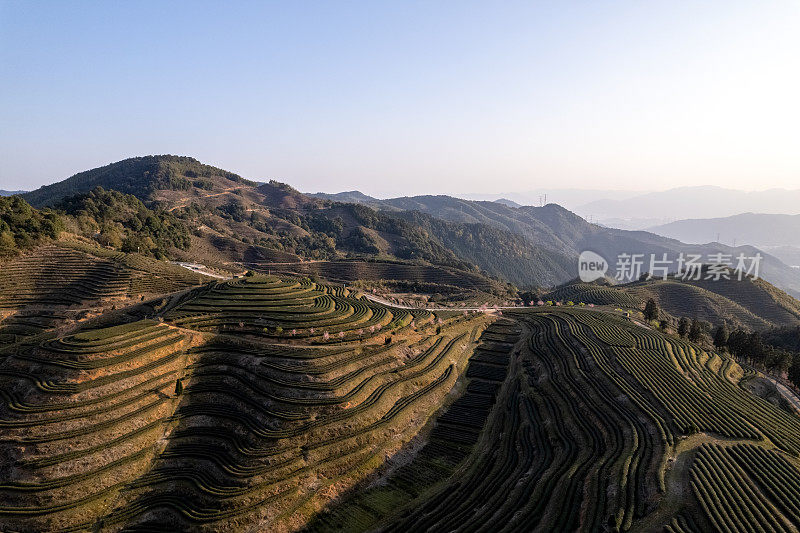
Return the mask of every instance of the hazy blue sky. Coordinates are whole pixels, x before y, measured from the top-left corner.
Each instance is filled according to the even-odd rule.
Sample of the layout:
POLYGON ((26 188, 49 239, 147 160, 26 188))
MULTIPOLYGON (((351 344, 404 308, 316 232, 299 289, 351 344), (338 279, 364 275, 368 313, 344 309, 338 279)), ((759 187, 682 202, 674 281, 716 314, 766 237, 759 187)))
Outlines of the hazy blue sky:
POLYGON ((306 191, 359 189, 375 195, 509 191, 556 187, 662 189, 680 185, 713 184, 743 188, 800 187, 800 1, 465 2, 152 2, 0 2, 0 189, 34 188, 84 170, 131 156, 158 153, 190 155, 254 179, 278 178, 306 191))

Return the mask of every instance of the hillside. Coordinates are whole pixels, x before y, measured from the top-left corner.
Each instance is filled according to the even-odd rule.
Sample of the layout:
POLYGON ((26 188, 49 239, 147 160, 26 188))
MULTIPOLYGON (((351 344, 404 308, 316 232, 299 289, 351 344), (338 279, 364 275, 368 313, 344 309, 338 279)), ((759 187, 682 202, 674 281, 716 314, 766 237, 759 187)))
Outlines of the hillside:
MULTIPOLYGON (((300 259, 331 260, 360 258, 419 262, 496 276, 523 286, 556 283, 565 278, 568 260, 522 241, 512 233, 480 224, 442 224, 431 217, 379 212, 361 205, 325 200, 302 194, 288 185, 274 181, 260 184, 185 157, 169 156, 147 156, 123 161, 79 174, 59 183, 29 193, 24 197, 37 205, 47 204, 78 218, 77 224, 86 236, 99 233, 101 244, 116 243, 119 250, 126 234, 122 213, 137 203, 127 197, 116 198, 113 209, 97 210, 93 196, 106 198, 110 193, 101 189, 109 187, 133 194, 160 219, 160 224, 188 235, 188 241, 169 239, 166 246, 158 242, 148 247, 156 256, 219 265, 235 262, 294 262, 300 259), (107 211, 114 211, 115 228, 104 223, 107 211), (91 229, 85 220, 96 222, 91 229)), ((133 229, 142 228, 143 223, 135 223, 133 229)))
POLYGON ((194 188, 205 189, 222 184, 231 187, 244 184, 255 186, 255 183, 244 180, 236 174, 203 164, 190 157, 167 155, 156 155, 132 158, 80 173, 61 181, 24 194, 24 198, 35 207, 49 206, 67 196, 90 191, 96 187, 115 190, 127 194, 132 194, 144 200, 149 200, 155 191, 162 190, 188 191, 194 188))
MULTIPOLYGON (((605 258, 610 265, 615 265, 619 254, 644 254, 646 258, 655 253, 657 258, 665 253, 674 260, 682 253, 708 255, 717 253, 730 254, 734 257, 741 253, 750 256, 759 251, 751 246, 739 246, 735 248, 718 243, 689 244, 644 231, 626 231, 592 224, 574 213, 556 204, 549 204, 539 207, 532 206, 512 207, 499 202, 465 200, 443 195, 424 195, 420 196, 364 201, 367 205, 390 212, 417 211, 449 222, 488 225, 523 237, 530 246, 534 246, 542 253, 554 253, 558 257, 569 257, 575 265, 579 253, 585 250, 592 250, 605 258)), ((760 275, 783 290, 795 296, 800 295, 800 271, 788 266, 775 257, 762 251, 760 275)), ((551 270, 557 279, 556 284, 565 282, 575 276, 575 270, 573 266, 565 272, 558 269, 551 270)))
POLYGON ((702 243, 717 240, 728 243, 750 244, 764 250, 789 265, 796 266, 800 264, 800 215, 744 213, 724 218, 692 219, 681 220, 649 228, 648 231, 690 243, 702 243))
POLYGON ((757 377, 724 355, 637 325, 606 310, 544 308, 510 311, 501 316, 395 309, 371 302, 345 289, 298 278, 254 275, 236 280, 207 284, 147 317, 26 341, 5 349, 0 366, 1 479, 0 528, 7 530, 73 530, 334 531, 546 530, 551 531, 712 531, 724 522, 731 531, 790 531, 800 525, 800 416, 759 397, 741 384, 757 377))
POLYGON ((474 377, 463 396, 439 418, 426 445, 409 460, 398 461, 377 483, 372 483, 314 520, 308 531, 368 530, 407 531, 537 530, 546 531, 713 531, 793 530, 800 522, 793 506, 798 497, 800 417, 783 411, 738 387, 743 369, 728 359, 594 311, 563 310, 513 314, 523 329, 522 340, 515 345, 510 332, 494 336, 491 351, 475 353, 467 373, 474 377))
POLYGON ((570 256, 533 245, 523 237, 487 224, 475 223, 458 223, 446 222, 416 211, 397 213, 397 216, 409 221, 434 236, 457 255, 481 266, 484 270, 522 287, 534 284, 546 286, 557 284, 571 275, 575 268, 575 262, 570 256))
POLYGON ((617 218, 623 216, 629 219, 650 219, 675 220, 696 218, 700 215, 710 218, 726 217, 749 212, 783 214, 799 214, 798 203, 800 199, 800 190, 774 189, 759 191, 744 191, 712 186, 696 186, 692 187, 680 187, 663 191, 651 192, 621 199, 611 199, 607 198, 591 201, 575 207, 575 211, 585 216, 593 215, 595 219, 617 218))
MULTIPOLYGON (((552 286, 574 278, 574 261, 581 250, 594 250, 614 265, 619 254, 666 254, 674 260, 681 253, 753 255, 759 251, 747 245, 733 248, 717 243, 691 245, 643 231, 632 232, 596 226, 558 205, 512 207, 499 202, 468 201, 446 196, 422 196, 377 200, 350 191, 345 198, 362 203, 344 203, 302 194, 290 186, 275 181, 260 184, 182 156, 151 156, 130 159, 75 175, 62 182, 27 193, 24 197, 36 205, 65 203, 70 196, 90 193, 97 187, 111 187, 124 193, 131 192, 161 219, 159 224, 175 227, 165 214, 171 214, 190 235, 190 243, 167 250, 161 246, 149 247, 154 255, 221 266, 242 260, 292 262, 298 259, 337 260, 348 258, 404 260, 484 273, 510 281, 521 287, 552 286)), ((768 254, 763 254, 759 275, 790 294, 800 295, 800 271, 791 268, 768 254)))
POLYGON ((642 309, 647 299, 653 299, 661 310, 676 318, 684 317, 704 320, 715 326, 726 324, 731 329, 740 328, 751 331, 762 331, 775 327, 787 327, 800 324, 800 302, 764 280, 746 277, 741 282, 735 279, 705 280, 684 280, 670 276, 667 280, 657 278, 616 285, 598 282, 590 283, 570 282, 542 295, 544 300, 602 305, 642 309))
POLYGON ((6 352, 0 368, 3 436, 0 457, 15 457, 1 463, 0 529, 149 529, 238 530, 244 528, 293 529, 303 524, 304 518, 367 475, 418 433, 463 374, 467 359, 487 322, 486 317, 437 316, 426 311, 395 310, 363 300, 348 291, 297 279, 256 276, 207 286, 154 320, 147 319, 29 343, 6 352))
POLYGON ((211 278, 174 265, 140 255, 116 252, 90 244, 73 241, 63 241, 56 244, 43 245, 17 257, 0 261, 3 274, 0 278, 0 347, 58 328, 75 326, 111 310, 200 284, 211 278))
MULTIPOLYGON (((643 302, 651 298, 665 311, 675 317, 697 318, 715 325, 727 323, 734 327, 749 330, 764 330, 775 323, 759 315, 763 312, 770 315, 782 309, 773 302, 763 307, 750 306, 746 307, 737 302, 701 287, 680 281, 668 280, 660 280, 651 283, 647 282, 631 284, 624 291, 643 302)), ((798 320, 795 316, 787 315, 785 323, 792 323, 798 320)))

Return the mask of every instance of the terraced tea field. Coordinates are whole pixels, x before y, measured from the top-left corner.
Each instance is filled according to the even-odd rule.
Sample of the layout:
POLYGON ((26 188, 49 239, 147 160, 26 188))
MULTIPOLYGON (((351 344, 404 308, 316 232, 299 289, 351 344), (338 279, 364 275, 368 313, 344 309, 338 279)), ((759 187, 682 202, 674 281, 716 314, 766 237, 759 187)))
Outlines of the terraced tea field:
POLYGON ((305 278, 255 275, 223 282, 210 282, 169 300, 152 318, 63 336, 28 337, 0 352, 0 529, 14 531, 532 531, 795 531, 800 525, 800 416, 756 396, 739 384, 746 372, 731 359, 640 326, 604 310, 572 307, 506 310, 503 315, 400 309, 384 306, 342 287, 314 283, 305 278))
POLYGON ((756 330, 765 330, 774 324, 769 320, 777 316, 782 318, 776 324, 792 323, 797 320, 773 301, 767 302, 766 293, 749 290, 750 282, 730 282, 730 290, 738 292, 738 294, 729 294, 733 299, 711 291, 710 288, 721 290, 716 286, 725 287, 726 283, 706 282, 689 282, 670 280, 654 280, 647 282, 637 282, 624 286, 623 290, 644 301, 649 298, 653 298, 661 308, 674 316, 696 317, 717 324, 726 321, 733 326, 756 330), (738 299, 746 303, 746 298, 752 295, 761 296, 751 305, 740 305, 738 299))
POLYGON ((314 512, 365 477, 412 439, 449 397, 488 321, 487 317, 395 310, 363 300, 343 290, 298 279, 255 276, 206 286, 156 320, 147 320, 44 340, 32 338, 5 349, 0 367, 0 458, 0 529, 16 531, 85 530, 234 530, 249 529, 291 530, 303 525, 314 512))
POLYGON ((472 290, 476 290, 490 293, 497 289, 489 279, 469 272, 438 266, 391 262, 369 261, 316 261, 311 262, 258 265, 253 263, 252 268, 263 269, 269 268, 275 271, 279 271, 303 275, 316 274, 326 279, 338 281, 371 280, 402 280, 408 282, 421 282, 472 290))
POLYGON ((96 312, 118 303, 167 293, 206 282, 210 278, 167 263, 131 254, 125 254, 75 242, 62 242, 56 245, 43 246, 25 255, 0 263, 4 273, 0 278, 0 346, 18 341, 27 336, 39 334, 69 320, 75 320, 90 311, 96 312))
POLYGON ((633 296, 621 290, 615 288, 583 283, 573 283, 558 288, 551 292, 544 295, 543 300, 581 303, 599 305, 609 305, 633 308, 639 307, 643 305, 643 301, 640 297, 633 296))
MULTIPOLYGON (((589 310, 553 309, 509 313, 522 327, 523 345, 507 357, 493 359, 500 365, 490 388, 481 380, 471 381, 465 394, 441 418, 428 443, 412 461, 385 476, 385 482, 358 492, 312 521, 309 530, 466 531, 794 531, 800 524, 794 504, 800 485, 800 419, 745 391, 738 383, 743 373, 735 362, 604 313, 589 310), (470 429, 473 421, 482 428, 472 430, 463 447, 447 441, 451 426, 470 429)), ((509 331, 505 342, 514 342, 509 331)))
POLYGON ((625 284, 610 286, 582 283, 569 283, 543 295, 542 300, 580 303, 642 309, 647 299, 653 299, 662 310, 675 317, 699 318, 716 325, 726 322, 730 328, 741 327, 745 329, 762 331, 775 326, 796 325, 800 319, 800 309, 796 300, 763 280, 746 279, 742 281, 732 280, 684 280, 669 278, 637 281, 625 284))

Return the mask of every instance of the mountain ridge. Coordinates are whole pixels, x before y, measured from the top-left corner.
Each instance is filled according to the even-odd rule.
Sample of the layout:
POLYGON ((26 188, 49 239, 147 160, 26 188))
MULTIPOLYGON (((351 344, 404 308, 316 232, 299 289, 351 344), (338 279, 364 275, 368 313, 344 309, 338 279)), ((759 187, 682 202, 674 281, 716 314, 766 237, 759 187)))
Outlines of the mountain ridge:
MULTIPOLYGON (((334 259, 356 255, 424 261, 468 269, 479 269, 522 286, 555 285, 574 278, 578 253, 593 249, 613 265, 620 254, 669 254, 672 258, 681 253, 729 254, 757 252, 748 246, 734 248, 718 243, 691 245, 644 231, 617 230, 593 224, 557 204, 513 207, 500 202, 466 200, 445 195, 423 195, 379 200, 355 191, 340 194, 356 203, 342 202, 303 193, 277 181, 261 184, 222 169, 203 164, 191 157, 166 155, 132 158, 77 174, 61 182, 27 193, 23 196, 35 205, 53 204, 61 197, 103 185, 136 195, 150 207, 176 214, 192 231, 192 247, 206 250, 216 261, 228 261, 243 255, 250 260, 264 260, 276 251, 310 259, 334 259)), ((765 252, 762 275, 791 294, 800 294, 800 274, 765 252)))
MULTIPOLYGON (((665 253, 675 260, 679 254, 700 253, 706 256, 718 254, 752 256, 760 251, 764 257, 762 274, 780 288, 796 296, 800 294, 800 273, 765 251, 747 245, 734 247, 719 243, 690 244, 642 230, 623 230, 590 223, 575 213, 556 204, 537 206, 510 207, 493 201, 473 201, 442 195, 422 195, 410 197, 404 197, 370 201, 370 206, 390 212, 400 210, 419 211, 444 220, 456 222, 489 224, 522 236, 532 243, 556 253, 576 258, 583 250, 592 250, 604 257, 612 266, 619 254, 654 254, 658 257, 665 253)), ((575 271, 566 273, 565 281, 575 276, 575 271)))

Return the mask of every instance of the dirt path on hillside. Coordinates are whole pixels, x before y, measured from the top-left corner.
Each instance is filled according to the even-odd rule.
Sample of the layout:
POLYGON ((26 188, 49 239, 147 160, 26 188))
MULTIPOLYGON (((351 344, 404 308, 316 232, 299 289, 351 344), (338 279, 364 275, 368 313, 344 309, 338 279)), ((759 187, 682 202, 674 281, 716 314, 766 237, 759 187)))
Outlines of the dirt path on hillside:
POLYGON ((775 385, 777 389, 788 402, 793 406, 796 411, 800 412, 800 397, 782 383, 776 379, 770 376, 764 376, 775 385))

